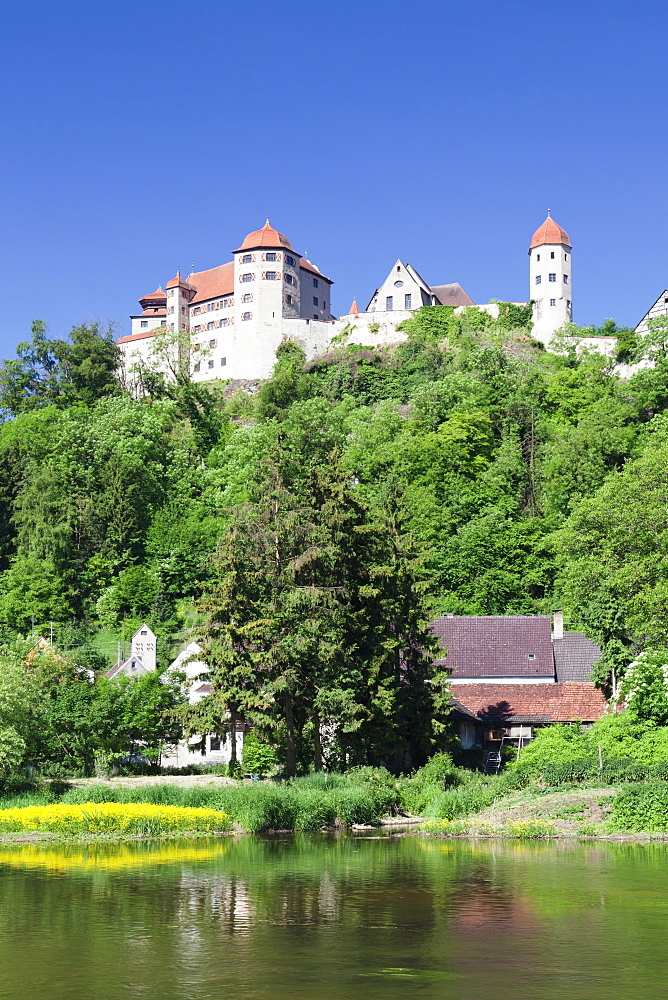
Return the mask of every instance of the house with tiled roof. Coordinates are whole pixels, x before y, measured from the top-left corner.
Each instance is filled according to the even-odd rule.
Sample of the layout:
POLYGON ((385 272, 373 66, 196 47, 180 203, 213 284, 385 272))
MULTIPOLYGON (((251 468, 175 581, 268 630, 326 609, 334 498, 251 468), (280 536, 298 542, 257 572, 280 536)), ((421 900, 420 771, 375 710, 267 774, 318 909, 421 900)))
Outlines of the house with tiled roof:
POLYGON ((446 653, 436 664, 449 671, 454 718, 459 722, 462 745, 468 747, 501 741, 524 742, 532 737, 536 727, 558 722, 595 722, 607 711, 607 701, 591 680, 592 667, 602 654, 600 648, 580 631, 564 632, 562 612, 555 612, 554 619, 547 615, 489 616, 442 616, 431 624, 446 653))

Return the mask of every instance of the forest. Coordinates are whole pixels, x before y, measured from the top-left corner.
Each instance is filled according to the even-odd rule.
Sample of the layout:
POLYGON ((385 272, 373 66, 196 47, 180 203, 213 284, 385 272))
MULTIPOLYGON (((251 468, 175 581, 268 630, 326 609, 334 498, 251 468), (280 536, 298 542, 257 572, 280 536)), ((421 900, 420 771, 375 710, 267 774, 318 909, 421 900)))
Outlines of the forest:
POLYGON ((125 388, 111 331, 86 324, 57 339, 40 322, 0 370, 0 634, 5 663, 15 663, 38 635, 50 636, 69 669, 100 673, 126 651, 128 637, 145 619, 159 636, 161 668, 189 636, 203 640, 216 692, 198 718, 182 716, 187 730, 214 724, 223 712, 242 715, 282 741, 289 772, 306 757, 318 768, 324 753, 336 767, 376 761, 421 762, 441 744, 448 729, 444 679, 433 671, 428 622, 437 614, 536 614, 563 607, 568 629, 580 629, 604 648, 595 679, 609 694, 639 653, 668 645, 668 323, 656 320, 643 344, 609 320, 598 330, 570 325, 549 352, 531 338, 530 309, 501 302, 497 321, 480 309, 423 308, 403 325, 406 341, 388 348, 346 346, 344 334, 328 355, 307 363, 296 344, 280 345, 273 377, 262 384, 192 383, 175 344, 157 343, 155 349, 177 357, 169 378, 149 368, 135 374, 142 392, 125 388), (598 334, 617 337, 613 356, 578 347, 578 340, 598 334), (335 724, 345 737, 321 747, 320 734, 335 724))

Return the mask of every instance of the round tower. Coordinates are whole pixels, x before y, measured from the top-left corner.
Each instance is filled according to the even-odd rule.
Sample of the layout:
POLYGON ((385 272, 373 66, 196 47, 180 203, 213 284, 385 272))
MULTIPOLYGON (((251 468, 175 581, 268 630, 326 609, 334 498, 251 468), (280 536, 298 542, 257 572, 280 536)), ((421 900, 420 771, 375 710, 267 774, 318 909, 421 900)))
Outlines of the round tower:
POLYGON ((548 217, 533 235, 529 249, 530 267, 530 299, 533 303, 533 336, 548 346, 553 335, 563 324, 572 320, 572 300, 571 247, 568 233, 553 220, 548 211, 548 217))

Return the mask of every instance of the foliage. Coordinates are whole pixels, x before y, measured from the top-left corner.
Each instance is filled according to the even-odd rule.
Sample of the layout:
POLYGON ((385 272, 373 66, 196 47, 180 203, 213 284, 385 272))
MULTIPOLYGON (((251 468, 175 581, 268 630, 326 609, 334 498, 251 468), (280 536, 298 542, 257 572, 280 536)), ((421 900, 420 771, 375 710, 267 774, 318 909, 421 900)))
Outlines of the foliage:
POLYGON ((648 720, 660 725, 668 724, 668 648, 645 650, 628 666, 620 690, 620 698, 633 716, 641 720, 648 720))
POLYGON ((66 836, 87 834, 154 836, 197 831, 218 832, 229 828, 227 817, 219 811, 205 808, 186 808, 177 806, 84 802, 81 806, 60 803, 4 809, 0 810, 0 831, 4 833, 11 832, 47 832, 66 836))
POLYGON ((644 782, 621 790, 613 801, 609 822, 610 829, 614 831, 658 833, 668 833, 668 783, 644 782))
POLYGON ((276 749, 262 740, 251 730, 244 737, 242 756, 242 767, 247 772, 260 777, 264 777, 276 768, 277 760, 276 749))

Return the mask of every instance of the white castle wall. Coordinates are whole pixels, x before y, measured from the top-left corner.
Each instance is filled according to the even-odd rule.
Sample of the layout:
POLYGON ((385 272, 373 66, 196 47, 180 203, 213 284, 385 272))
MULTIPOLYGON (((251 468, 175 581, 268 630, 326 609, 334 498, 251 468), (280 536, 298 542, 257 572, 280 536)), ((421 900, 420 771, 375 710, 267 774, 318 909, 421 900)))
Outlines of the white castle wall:
POLYGON ((530 250, 530 298, 534 301, 533 320, 534 324, 532 333, 533 337, 547 345, 555 331, 572 319, 572 295, 571 248, 560 244, 544 244, 530 250), (550 275, 554 275, 554 280, 550 280, 550 275))

